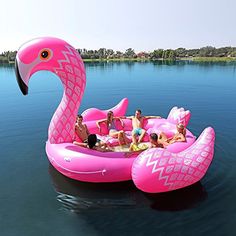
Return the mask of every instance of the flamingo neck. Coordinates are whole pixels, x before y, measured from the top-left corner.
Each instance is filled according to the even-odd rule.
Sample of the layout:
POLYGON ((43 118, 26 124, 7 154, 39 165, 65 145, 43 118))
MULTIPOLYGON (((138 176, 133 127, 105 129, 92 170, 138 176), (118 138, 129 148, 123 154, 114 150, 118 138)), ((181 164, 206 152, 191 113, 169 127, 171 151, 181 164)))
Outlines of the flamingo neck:
POLYGON ((77 51, 67 47, 68 51, 64 51, 63 53, 65 56, 65 60, 59 60, 58 62, 60 66, 59 68, 54 68, 54 72, 58 75, 62 82, 63 83, 64 91, 62 99, 51 120, 49 127, 48 134, 48 138, 49 142, 55 144, 67 142, 72 142, 74 135, 74 130, 77 113, 81 102, 85 87, 86 82, 85 75, 85 71, 83 63, 81 58, 77 51))

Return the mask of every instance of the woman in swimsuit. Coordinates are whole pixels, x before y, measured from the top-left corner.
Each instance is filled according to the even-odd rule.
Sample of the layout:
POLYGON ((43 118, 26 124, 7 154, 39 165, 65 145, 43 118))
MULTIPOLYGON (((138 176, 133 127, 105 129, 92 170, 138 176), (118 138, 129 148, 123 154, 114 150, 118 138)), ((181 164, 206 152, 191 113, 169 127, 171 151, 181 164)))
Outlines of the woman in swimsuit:
POLYGON ((112 138, 117 138, 120 146, 123 145, 127 145, 128 141, 129 141, 127 137, 126 136, 125 132, 122 130, 120 130, 118 131, 115 124, 115 120, 119 120, 121 123, 122 127, 124 127, 124 125, 123 120, 119 117, 114 117, 114 115, 112 111, 109 111, 107 114, 107 119, 105 119, 97 121, 97 125, 99 129, 99 132, 101 132, 101 124, 104 123, 107 125, 107 128, 109 132, 109 136, 114 137, 112 138))
POLYGON ((168 138, 167 139, 167 135, 163 132, 161 132, 159 136, 159 140, 166 144, 167 145, 177 142, 185 142, 186 140, 186 130, 185 126, 181 123, 180 123, 176 125, 177 132, 172 137, 168 138))

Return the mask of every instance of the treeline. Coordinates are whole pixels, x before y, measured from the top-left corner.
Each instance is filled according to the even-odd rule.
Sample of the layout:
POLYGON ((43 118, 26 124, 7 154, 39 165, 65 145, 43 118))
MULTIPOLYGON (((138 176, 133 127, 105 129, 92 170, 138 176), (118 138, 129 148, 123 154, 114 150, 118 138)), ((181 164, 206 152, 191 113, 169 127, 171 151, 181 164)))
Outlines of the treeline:
POLYGON ((7 63, 14 62, 15 60, 16 55, 17 51, 7 51, 0 54, 0 63, 7 63))
POLYGON ((151 52, 144 52, 135 53, 134 49, 129 48, 124 52, 119 51, 115 51, 111 49, 101 48, 99 50, 95 50, 79 49, 79 51, 83 59, 110 59, 133 58, 140 58, 153 60, 160 59, 165 59, 174 60, 183 58, 198 57, 236 57, 236 47, 226 47, 218 48, 207 46, 208 47, 203 47, 199 49, 191 49, 179 48, 174 50, 172 49, 158 49, 151 52))
MULTIPOLYGON (((174 50, 172 49, 157 49, 151 52, 146 52, 144 51, 136 53, 133 48, 128 48, 125 52, 119 51, 115 51, 112 49, 101 48, 97 50, 77 49, 83 59, 94 60, 125 59, 132 59, 157 60, 175 60, 187 58, 193 58, 204 57, 208 58, 215 57, 221 57, 236 58, 236 47, 225 47, 217 48, 210 46, 206 46, 208 47, 203 47, 199 49, 192 49, 178 48, 174 50)), ((0 63, 9 63, 14 62, 17 51, 8 51, 0 54, 0 63)))

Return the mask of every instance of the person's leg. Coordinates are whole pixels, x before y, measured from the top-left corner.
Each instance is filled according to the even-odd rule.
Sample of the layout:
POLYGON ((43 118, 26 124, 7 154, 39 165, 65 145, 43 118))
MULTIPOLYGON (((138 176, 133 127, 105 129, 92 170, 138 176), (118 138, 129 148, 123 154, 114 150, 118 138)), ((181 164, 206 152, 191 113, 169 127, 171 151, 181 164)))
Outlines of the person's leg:
POLYGON ((137 143, 136 136, 137 136, 135 130, 133 130, 132 133, 132 143, 136 144, 137 143))
POLYGON ((120 146, 122 146, 124 141, 123 137, 123 133, 120 131, 118 134, 118 141, 120 146))
POLYGON ((122 137, 120 133, 120 131, 111 131, 109 132, 109 136, 110 136, 114 138, 117 138, 118 140, 119 145, 121 146, 122 144, 122 137))
POLYGON ((83 147, 87 147, 87 144, 85 143, 74 141, 73 144, 79 146, 83 147))
POLYGON ((138 140, 139 143, 143 141, 142 140, 146 132, 143 128, 141 131, 141 133, 138 140))
POLYGON ((166 142, 168 138, 167 139, 167 135, 163 132, 162 132, 158 135, 158 139, 163 141, 166 142))
POLYGON ((121 139, 122 140, 124 145, 127 145, 129 142, 129 140, 126 135, 124 131, 122 130, 120 131, 121 139))
POLYGON ((113 138, 118 138, 119 132, 119 131, 110 130, 109 135, 110 136, 113 138))
POLYGON ((132 142, 130 145, 129 150, 130 152, 133 151, 133 147, 134 143, 132 142))
POLYGON ((169 144, 169 143, 161 139, 158 139, 158 145, 159 143, 162 147, 163 145, 163 148, 166 148, 169 144))
POLYGON ((125 146, 126 145, 129 143, 129 140, 124 131, 122 131, 122 133, 125 146))
POLYGON ((97 142, 97 143, 99 147, 103 148, 104 146, 104 148, 108 147, 108 144, 100 140, 97 142))

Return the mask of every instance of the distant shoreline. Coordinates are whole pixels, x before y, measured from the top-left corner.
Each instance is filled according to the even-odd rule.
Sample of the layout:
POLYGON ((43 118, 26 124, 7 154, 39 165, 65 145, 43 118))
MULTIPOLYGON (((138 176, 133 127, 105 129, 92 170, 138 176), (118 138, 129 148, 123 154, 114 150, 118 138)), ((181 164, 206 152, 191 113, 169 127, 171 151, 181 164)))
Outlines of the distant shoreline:
POLYGON ((235 61, 236 63, 236 57, 183 57, 185 58, 167 59, 158 59, 140 58, 122 58, 104 59, 83 59, 84 62, 123 62, 133 61, 136 62, 147 61, 145 62, 154 61, 187 61, 206 62, 228 62, 235 61))
MULTIPOLYGON (((186 61, 209 62, 225 62, 236 61, 236 47, 230 47, 232 46, 217 48, 211 46, 207 46, 197 49, 188 49, 184 48, 170 49, 157 49, 151 52, 147 52, 143 51, 136 53, 133 48, 128 48, 125 52, 119 51, 114 51, 113 49, 101 48, 97 50, 84 49, 76 49, 80 54, 84 62, 97 62, 112 61, 116 62, 129 61, 181 61, 186 60, 186 61)), ((14 63, 17 51, 7 51, 0 54, 0 63, 14 63)))

